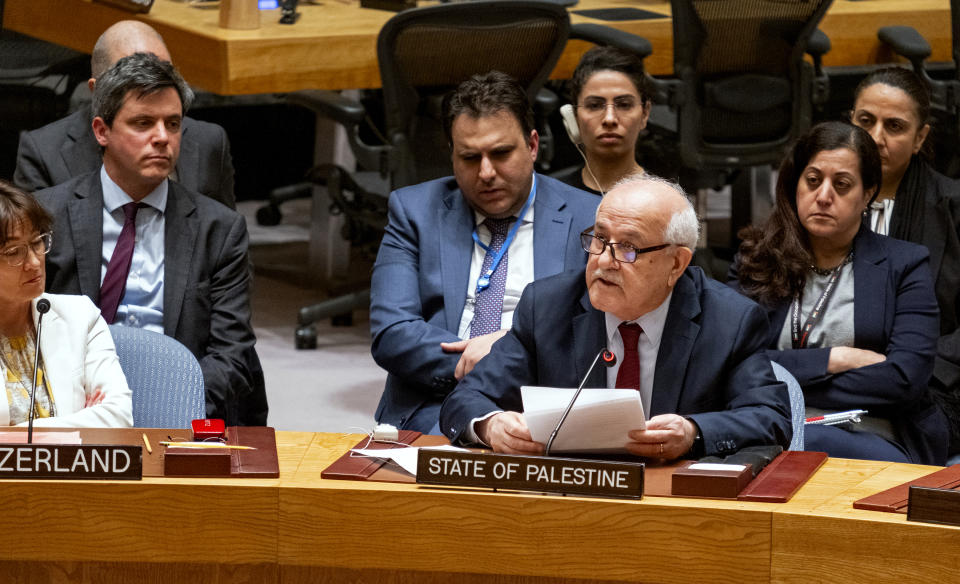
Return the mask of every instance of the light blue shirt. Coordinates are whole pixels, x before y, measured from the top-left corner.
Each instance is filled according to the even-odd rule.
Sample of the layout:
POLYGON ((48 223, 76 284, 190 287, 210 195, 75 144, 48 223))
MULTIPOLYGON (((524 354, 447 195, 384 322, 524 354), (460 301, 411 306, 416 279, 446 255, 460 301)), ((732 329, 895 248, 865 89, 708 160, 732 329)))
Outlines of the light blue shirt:
MULTIPOLYGON (((136 217, 136 232, 134 249, 124 295, 117 310, 115 324, 146 329, 163 334, 163 295, 165 222, 164 215, 168 194, 168 181, 166 179, 140 202, 148 206, 139 210, 136 217)), ((101 270, 101 284, 126 219, 121 206, 134 201, 108 175, 103 165, 100 172, 103 194, 103 236, 101 270)))
MULTIPOLYGON (((636 388, 640 394, 645 417, 649 419, 651 415, 652 394, 657 360, 661 341, 672 295, 672 290, 658 307, 630 322, 638 324, 642 329, 638 342, 638 352, 640 371, 640 387, 636 388)), ((624 322, 609 312, 604 312, 607 341, 607 348, 617 356, 616 364, 606 370, 608 388, 616 387, 617 376, 625 354, 624 342, 619 330, 619 325, 624 322)))

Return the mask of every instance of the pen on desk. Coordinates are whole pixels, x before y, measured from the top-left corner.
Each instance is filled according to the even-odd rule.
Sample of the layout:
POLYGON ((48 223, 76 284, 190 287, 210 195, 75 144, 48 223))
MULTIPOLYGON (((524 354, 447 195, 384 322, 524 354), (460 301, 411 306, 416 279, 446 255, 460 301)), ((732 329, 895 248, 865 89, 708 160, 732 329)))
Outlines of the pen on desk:
POLYGON ((832 425, 847 422, 859 422, 861 416, 869 412, 865 410, 850 410, 850 411, 828 414, 805 418, 805 424, 832 425))
POLYGON ((203 442, 171 441, 161 441, 160 444, 169 447, 197 448, 198 449, 225 449, 248 450, 256 450, 256 448, 254 447, 238 445, 232 445, 214 442, 203 442))
POLYGON ((146 434, 142 432, 142 439, 143 441, 148 454, 152 454, 152 448, 148 438, 146 434))

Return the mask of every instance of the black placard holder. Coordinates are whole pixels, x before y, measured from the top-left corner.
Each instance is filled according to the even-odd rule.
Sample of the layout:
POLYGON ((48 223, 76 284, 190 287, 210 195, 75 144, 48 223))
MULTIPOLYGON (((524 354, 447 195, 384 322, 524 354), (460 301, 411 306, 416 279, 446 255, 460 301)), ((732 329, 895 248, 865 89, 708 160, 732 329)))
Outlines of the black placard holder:
POLYGON ((418 453, 417 484, 526 491, 569 495, 640 499, 643 493, 644 463, 615 462, 566 458, 449 451, 421 448, 418 453))
POLYGON ((149 13, 155 0, 92 0, 96 3, 106 4, 122 10, 134 13, 143 14, 149 13))
POLYGON ((909 490, 909 501, 907 515, 907 520, 956 526, 960 526, 960 490, 950 489, 911 486, 909 490))
POLYGON ((0 444, 0 479, 16 479, 25 480, 44 479, 67 480, 142 480, 142 447, 138 445, 52 444, 19 444, 0 444))

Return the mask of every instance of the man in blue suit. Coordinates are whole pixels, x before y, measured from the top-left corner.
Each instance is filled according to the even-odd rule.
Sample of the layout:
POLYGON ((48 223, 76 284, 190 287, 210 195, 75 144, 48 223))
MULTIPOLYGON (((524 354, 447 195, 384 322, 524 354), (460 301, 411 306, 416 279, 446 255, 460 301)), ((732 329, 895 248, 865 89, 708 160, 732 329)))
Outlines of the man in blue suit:
POLYGON ((372 356, 389 374, 376 415, 377 421, 424 432, 436 431, 440 404, 457 383, 508 329, 522 290, 530 281, 584 265, 586 256, 579 243, 579 231, 591 225, 599 198, 533 172, 539 141, 524 88, 502 72, 475 76, 460 85, 444 102, 444 127, 451 146, 454 176, 400 189, 390 194, 389 221, 373 271, 371 290, 372 356))
POLYGON ((730 454, 746 446, 776 444, 788 447, 792 434, 787 386, 777 381, 763 352, 768 326, 761 307, 705 276, 699 268, 688 266, 699 233, 696 214, 679 186, 659 178, 642 176, 624 180, 607 194, 597 212, 595 226, 582 235, 582 245, 590 254, 585 272, 573 271, 535 282, 525 289, 510 331, 445 400, 441 412, 441 429, 455 443, 483 443, 502 453, 540 454, 545 447, 532 439, 521 413, 520 386, 576 387, 600 350, 606 347, 618 356, 615 367, 594 369, 585 386, 638 388, 648 421, 644 430, 632 430, 623 438, 627 450, 636 455, 664 459, 730 454))

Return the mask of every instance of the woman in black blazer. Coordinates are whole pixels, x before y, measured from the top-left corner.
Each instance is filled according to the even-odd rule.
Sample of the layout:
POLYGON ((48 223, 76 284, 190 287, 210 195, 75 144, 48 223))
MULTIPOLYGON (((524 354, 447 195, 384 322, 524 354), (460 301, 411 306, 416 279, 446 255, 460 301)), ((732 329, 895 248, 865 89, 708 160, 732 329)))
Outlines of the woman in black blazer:
POLYGON ((960 454, 960 184, 933 169, 922 153, 928 144, 930 101, 926 86, 911 70, 892 67, 878 70, 868 75, 856 89, 851 122, 867 131, 878 145, 883 169, 883 185, 868 215, 868 224, 874 232, 921 244, 928 248, 940 314, 940 336, 930 388, 950 419, 952 430, 951 454, 960 454))
POLYGON ((926 248, 874 234, 863 226, 861 218, 881 186, 881 162, 875 142, 861 129, 838 121, 815 126, 795 144, 780 167, 774 211, 764 228, 748 228, 741 233, 742 243, 735 270, 740 290, 766 307, 770 316, 769 356, 789 370, 803 387, 808 415, 858 409, 868 410, 861 423, 832 426, 808 425, 805 429, 805 449, 826 451, 832 456, 933 464, 944 464, 948 436, 945 416, 931 398, 927 385, 933 366, 938 328, 938 315, 926 248))

